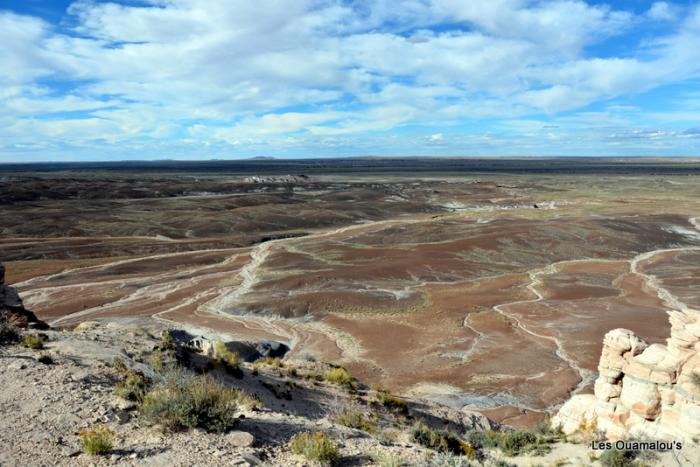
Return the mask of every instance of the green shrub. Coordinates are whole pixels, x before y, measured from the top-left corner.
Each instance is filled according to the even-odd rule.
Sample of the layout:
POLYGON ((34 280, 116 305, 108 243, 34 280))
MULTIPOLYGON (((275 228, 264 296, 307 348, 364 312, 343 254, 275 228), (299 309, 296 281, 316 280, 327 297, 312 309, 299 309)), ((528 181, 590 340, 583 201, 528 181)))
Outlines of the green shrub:
POLYGON ((337 460, 339 456, 339 452, 336 443, 325 434, 321 432, 315 433, 301 433, 294 436, 290 441, 291 451, 295 454, 304 456, 307 460, 320 462, 326 464, 334 464, 337 460))
POLYGON ((181 350, 177 345, 175 340, 170 331, 167 330, 162 333, 161 340, 155 347, 149 358, 151 366, 158 372, 164 373, 177 366, 181 363, 185 363, 188 355, 181 350))
POLYGON ((394 453, 381 453, 376 455, 372 456, 374 461, 381 467, 401 467, 405 464, 402 458, 398 455, 394 453))
POLYGON ((464 457, 457 457, 451 454, 445 453, 439 453, 436 455, 432 456, 427 465, 429 467, 471 467, 471 462, 464 457))
POLYGON ((606 451, 598 458, 603 467, 632 467, 636 465, 634 461, 638 454, 638 451, 625 450, 611 449, 606 451))
POLYGON ((376 390, 376 402, 388 409, 398 412, 402 414, 408 414, 409 411, 407 403, 402 399, 393 395, 386 389, 378 387, 376 390))
POLYGON ((114 390, 115 395, 125 400, 138 401, 142 400, 148 388, 148 383, 144 376, 140 373, 129 370, 123 375, 123 380, 117 383, 114 390))
POLYGON ((361 430, 370 433, 375 433, 377 430, 377 422, 366 416, 364 414, 357 410, 346 407, 339 413, 333 416, 334 422, 348 427, 361 430))
POLYGON ((90 429, 83 429, 79 434, 81 441, 81 447, 83 452, 90 455, 104 455, 109 453, 112 448, 112 438, 114 434, 113 432, 103 425, 97 425, 90 429))
POLYGON ((549 444, 555 440, 556 436, 544 435, 538 435, 532 432, 520 430, 513 430, 501 432, 487 431, 471 430, 465 433, 464 438, 470 445, 476 449, 495 448, 499 449, 508 456, 516 456, 522 453, 529 452, 533 452, 538 455, 548 452, 550 448, 549 444))
POLYGON ((240 367, 241 361, 240 353, 229 350, 224 342, 220 341, 216 341, 214 348, 217 362, 229 373, 239 378, 243 376, 243 373, 240 367))
POLYGON ((526 452, 532 448, 533 446, 537 444, 538 440, 536 435, 530 432, 518 430, 508 431, 501 433, 498 446, 507 456, 517 456, 522 452, 526 452))
POLYGON ((284 363, 282 361, 280 357, 265 357, 263 358, 257 359, 255 363, 258 363, 276 368, 279 368, 284 367, 284 363))
POLYGON ((24 347, 35 350, 40 350, 44 348, 43 339, 39 336, 35 334, 25 334, 22 343, 24 347))
POLYGON ((20 341, 20 334, 17 328, 13 325, 3 318, 0 318, 0 345, 14 344, 20 341))
POLYGON ((150 422, 161 426, 164 431, 178 431, 198 427, 211 432, 223 432, 233 427, 237 419, 235 415, 238 404, 244 400, 242 393, 235 389, 225 387, 208 376, 194 376, 182 370, 170 370, 165 376, 165 382, 157 386, 144 396, 141 406, 141 411, 145 419, 150 422))
POLYGON ((340 367, 325 371, 323 375, 323 379, 327 381, 345 386, 352 386, 354 379, 344 367, 340 367))
POLYGON ((475 453, 473 447, 453 433, 442 430, 435 430, 420 422, 413 426, 411 433, 411 437, 414 441, 423 446, 437 451, 443 453, 448 453, 460 455, 467 455, 471 457, 475 453))

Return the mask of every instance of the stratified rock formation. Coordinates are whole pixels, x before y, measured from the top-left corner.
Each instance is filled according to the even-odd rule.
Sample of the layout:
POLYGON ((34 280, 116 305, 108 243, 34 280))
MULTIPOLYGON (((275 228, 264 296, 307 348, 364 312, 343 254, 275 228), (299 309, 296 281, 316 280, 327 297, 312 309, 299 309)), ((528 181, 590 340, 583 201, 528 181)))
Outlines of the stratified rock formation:
POLYGON ((5 268, 4 264, 0 263, 0 320, 5 321, 17 327, 24 328, 44 329, 49 328, 47 324, 37 318, 34 313, 24 308, 23 304, 15 288, 5 285, 5 268))
POLYGON ((575 395, 564 405, 553 419, 553 425, 561 427, 567 435, 581 431, 600 430, 610 439, 619 439, 635 437, 663 440, 689 440, 700 435, 700 333, 700 310, 685 309, 681 311, 669 311, 671 326, 671 335, 666 346, 659 344, 649 345, 627 329, 615 329, 606 334, 599 366, 599 376, 595 383, 595 395, 575 395))
POLYGON ((261 176, 249 176, 244 178, 244 183, 253 183, 257 184, 270 183, 282 183, 286 184, 293 183, 306 183, 309 181, 309 177, 306 175, 300 174, 302 175, 283 175, 275 176, 271 175, 261 176))

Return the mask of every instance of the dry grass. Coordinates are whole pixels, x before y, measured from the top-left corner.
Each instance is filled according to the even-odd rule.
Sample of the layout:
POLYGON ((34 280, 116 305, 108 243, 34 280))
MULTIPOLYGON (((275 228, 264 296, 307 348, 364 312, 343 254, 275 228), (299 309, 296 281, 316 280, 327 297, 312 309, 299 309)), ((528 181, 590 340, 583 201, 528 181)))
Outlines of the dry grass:
POLYGON ((291 449, 294 454, 300 455, 311 461, 316 461, 327 465, 331 465, 335 463, 339 456, 339 451, 335 442, 324 433, 318 432, 316 433, 301 433, 296 435, 291 439, 290 444, 291 449))
POLYGON ((111 450, 113 445, 112 440, 114 433, 103 425, 96 425, 95 427, 88 429, 83 429, 79 434, 81 441, 81 447, 83 452, 90 455, 107 455, 111 450))

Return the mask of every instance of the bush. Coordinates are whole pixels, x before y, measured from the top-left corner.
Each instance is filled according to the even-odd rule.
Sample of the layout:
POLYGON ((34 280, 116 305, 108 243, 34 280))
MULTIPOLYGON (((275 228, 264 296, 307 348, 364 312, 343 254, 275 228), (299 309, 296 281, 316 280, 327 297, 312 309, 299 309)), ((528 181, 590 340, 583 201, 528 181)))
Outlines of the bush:
POLYGON ((54 361, 52 357, 48 354, 41 354, 37 360, 39 362, 46 365, 50 365, 54 363, 54 361))
POLYGON ((35 334, 26 334, 23 339, 22 344, 24 347, 35 350, 40 350, 44 348, 43 339, 39 336, 35 334))
POLYGON ((605 467, 632 467, 636 465, 634 461, 638 454, 638 451, 625 450, 611 449, 605 451, 599 458, 600 463, 605 467))
POLYGON ((372 456, 377 465, 381 467, 401 467, 405 464, 402 458, 398 455, 394 453, 381 453, 374 456, 372 456))
POLYGON ((418 423, 412 428, 411 437, 414 441, 423 446, 437 451, 443 453, 448 453, 452 454, 473 456, 475 452, 472 446, 462 440, 456 435, 450 432, 442 430, 435 430, 422 423, 418 423))
POLYGON ((538 440, 537 436, 530 432, 518 430, 508 431, 501 433, 498 446, 507 456, 516 456, 522 452, 527 452, 532 446, 537 444, 538 440))
POLYGON ((179 431, 199 427, 211 432, 223 432, 233 427, 237 420, 235 414, 238 404, 245 399, 240 391, 223 386, 208 376, 194 376, 182 370, 170 370, 165 376, 165 382, 159 385, 144 396, 141 406, 141 412, 146 420, 161 426, 164 431, 179 431))
POLYGON ((407 403, 402 399, 391 394, 387 389, 377 388, 376 401, 381 405, 388 409, 404 414, 408 414, 409 411, 407 403))
POLYGON ((148 383, 144 376, 140 373, 129 370, 123 375, 123 380, 116 384, 114 391, 115 395, 123 399, 133 401, 141 401, 143 398, 148 388, 148 383))
POLYGON ((354 379, 345 368, 339 367, 326 371, 323 375, 323 379, 327 381, 345 386, 352 386, 354 379))
POLYGON ((280 357, 266 357, 258 359, 255 363, 257 364, 258 363, 276 368, 279 368, 284 367, 284 363, 282 361, 280 357))
POLYGON ((216 341, 214 348, 217 362, 229 373, 239 378, 243 376, 243 373, 240 367, 241 361, 240 353, 229 350, 224 342, 220 341, 216 341))
POLYGON ((534 451, 537 454, 543 454, 549 450, 549 443, 553 441, 556 437, 545 435, 537 435, 531 432, 519 430, 515 430, 500 432, 472 430, 465 433, 464 438, 474 449, 497 448, 508 456, 516 456, 522 453, 534 451))
POLYGON ((455 457, 454 455, 445 453, 439 453, 432 457, 427 465, 427 466, 432 467, 471 467, 471 462, 463 457, 455 457))
POLYGON ((149 358, 151 366, 157 371, 161 373, 165 373, 178 365, 188 363, 189 355, 178 346, 171 332, 166 330, 162 332, 161 340, 155 347, 149 358))
POLYGON ((348 427, 361 430, 370 433, 375 433, 377 430, 377 423, 357 410, 346 407, 339 413, 334 416, 333 417, 334 422, 348 427))
POLYGON ((84 429, 80 431, 79 435, 81 439, 81 447, 83 452, 90 455, 104 455, 109 453, 112 448, 112 438, 114 434, 113 432, 103 425, 97 425, 91 429, 84 429))
POLYGON ((292 452, 295 454, 304 456, 307 460, 316 461, 327 464, 333 464, 338 460, 339 452, 336 443, 325 434, 321 432, 315 433, 301 433, 296 435, 292 438, 290 443, 292 452))
POLYGON ((19 342, 20 336, 18 329, 6 320, 4 318, 0 318, 0 345, 13 344, 19 342))

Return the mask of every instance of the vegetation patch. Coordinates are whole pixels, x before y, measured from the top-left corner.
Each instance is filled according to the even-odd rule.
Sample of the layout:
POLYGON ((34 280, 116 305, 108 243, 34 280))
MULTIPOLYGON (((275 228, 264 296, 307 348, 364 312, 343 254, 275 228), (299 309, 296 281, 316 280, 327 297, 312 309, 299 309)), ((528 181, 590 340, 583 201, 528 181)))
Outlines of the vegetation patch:
POLYGON ((0 345, 14 344, 20 341, 20 334, 17 328, 3 318, 4 319, 0 319, 0 345))
POLYGON ((111 450, 113 445, 112 440, 114 433, 103 425, 96 425, 95 427, 88 429, 84 429, 80 431, 79 435, 81 442, 81 448, 84 453, 91 455, 107 455, 111 450))
POLYGON ((234 426, 237 420, 236 413, 239 403, 246 402, 246 397, 238 390, 226 387, 222 385, 209 376, 205 375, 196 376, 181 370, 174 369, 165 374, 165 382, 158 385, 144 396, 141 406, 141 413, 147 421, 161 426, 163 430, 167 432, 187 430, 193 428, 201 428, 211 432, 225 432, 234 426))
POLYGON ((256 360, 256 364, 260 363, 261 365, 265 365, 270 366, 274 368, 280 368, 284 367, 284 363, 280 357, 266 357, 256 360))
POLYGON ((142 373, 129 369, 120 358, 115 358, 113 364, 114 369, 117 371, 121 380, 115 386, 114 392, 116 396, 126 400, 141 402, 149 387, 150 383, 142 373))
POLYGON ((243 378, 243 373, 240 366, 242 360, 239 353, 229 350, 225 343, 221 341, 217 341, 214 346, 216 360, 219 365, 223 367, 226 372, 238 378, 243 378))
POLYGON ((382 406, 390 410, 406 415, 409 411, 407 403, 402 399, 391 394, 388 389, 377 387, 376 390, 376 402, 382 406))
POLYGON ((332 417, 334 422, 348 427, 361 430, 371 434, 377 432, 377 423, 376 418, 374 419, 366 416, 359 411, 348 407, 346 407, 339 413, 332 417))
POLYGON ((537 455, 543 455, 551 450, 551 444, 559 437, 555 434, 547 433, 543 434, 521 430, 511 430, 502 432, 488 431, 472 430, 465 433, 465 439, 474 449, 495 448, 501 450, 506 456, 516 456, 523 453, 533 453, 537 455))
POLYGON ((352 387, 354 379, 346 369, 342 367, 338 367, 325 371, 323 374, 323 379, 326 381, 342 385, 348 387, 352 387))
POLYGON ((46 365, 50 365, 54 363, 54 361, 52 357, 48 354, 44 353, 39 356, 37 360, 39 362, 46 365))
POLYGON ((606 451, 600 456, 599 461, 603 467, 633 467, 638 464, 634 461, 639 454, 639 452, 630 450, 625 450, 611 449, 606 451))
POLYGON ((44 349, 44 341, 40 335, 34 334, 25 334, 22 341, 22 345, 27 348, 35 350, 40 350, 44 349))
POLYGON ((339 451, 335 442, 324 433, 320 432, 315 433, 301 433, 294 436, 290 442, 291 449, 294 454, 300 455, 311 461, 317 461, 329 465, 335 464, 339 456, 339 451))
POLYGON ((437 451, 443 453, 447 453, 459 455, 466 455, 470 457, 474 456, 475 452, 474 448, 467 442, 459 438, 456 434, 443 430, 435 430, 422 423, 418 423, 412 427, 411 436, 412 440, 423 446, 437 451))

